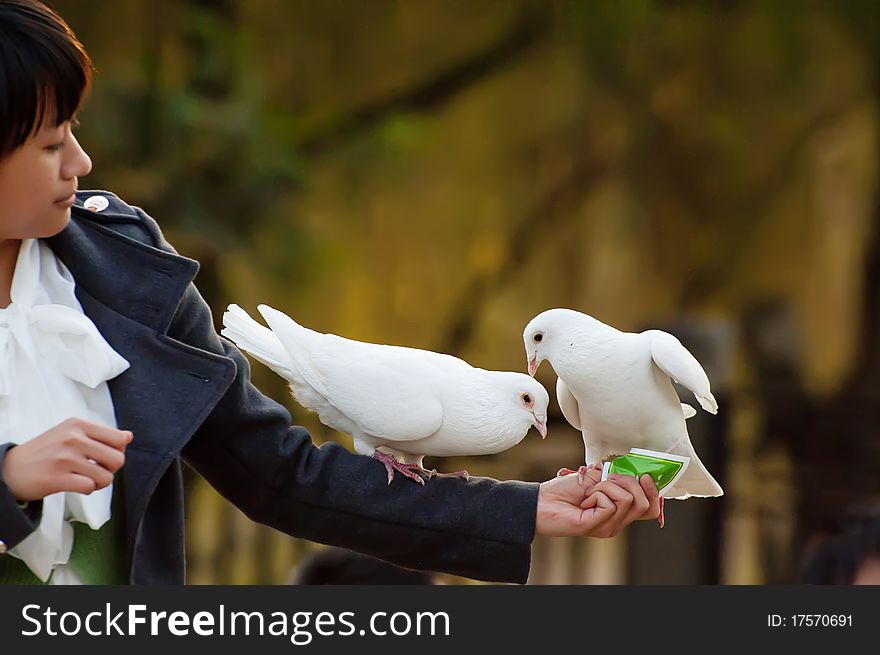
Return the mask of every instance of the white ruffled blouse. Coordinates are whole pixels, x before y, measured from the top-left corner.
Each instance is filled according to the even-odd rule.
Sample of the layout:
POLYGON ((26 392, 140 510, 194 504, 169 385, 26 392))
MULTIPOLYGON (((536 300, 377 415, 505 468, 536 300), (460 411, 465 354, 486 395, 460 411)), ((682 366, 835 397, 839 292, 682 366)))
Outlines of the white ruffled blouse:
MULTIPOLYGON (((113 404, 107 382, 129 368, 129 363, 112 349, 83 311, 74 293, 75 283, 69 271, 46 244, 36 239, 22 240, 11 286, 11 305, 0 309, 0 443, 24 443, 73 416, 117 428, 113 404)), ((44 498, 41 520, 37 529, 8 553, 22 559, 36 576, 45 582, 52 576, 52 584, 78 583, 78 577, 67 565, 73 546, 74 532, 70 521, 85 522, 95 531, 110 519, 113 485, 87 495, 61 492, 44 498)))

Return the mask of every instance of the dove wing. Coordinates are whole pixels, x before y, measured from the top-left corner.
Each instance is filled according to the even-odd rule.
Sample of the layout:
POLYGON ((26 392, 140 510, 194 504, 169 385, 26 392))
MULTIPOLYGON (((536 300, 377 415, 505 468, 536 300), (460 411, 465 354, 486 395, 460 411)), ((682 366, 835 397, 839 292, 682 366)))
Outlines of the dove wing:
POLYGON ((560 378, 558 378, 556 388, 557 398, 561 409, 564 416, 571 425, 577 430, 581 430, 581 425, 578 401, 572 393, 568 385, 560 378))
POLYGON ((660 369, 674 380, 688 389, 693 393, 704 410, 713 414, 717 413, 718 405, 710 390, 710 384, 707 376, 700 364, 676 337, 665 332, 655 330, 644 333, 651 338, 651 353, 653 361, 660 369))
MULTIPOLYGON (((425 371, 419 371, 395 354, 382 352, 383 347, 349 341, 345 346, 346 353, 342 357, 332 349, 314 352, 312 360, 315 367, 327 382, 326 399, 348 417, 367 435, 388 440, 401 442, 417 440, 431 436, 441 428, 443 421, 443 405, 425 379, 425 371), (364 352, 350 352, 360 350, 359 346, 365 346, 364 352), (390 354, 392 358, 383 357, 390 354)), ((327 335, 331 340, 329 346, 341 338, 327 335)))
POLYGON ((419 351, 359 342, 334 335, 320 333, 301 326, 284 313, 261 304, 259 310, 290 356, 290 361, 309 386, 356 425, 363 434, 392 441, 408 441, 426 438, 439 430, 443 422, 443 407, 427 380, 431 353, 423 353, 425 361, 419 363, 419 351))

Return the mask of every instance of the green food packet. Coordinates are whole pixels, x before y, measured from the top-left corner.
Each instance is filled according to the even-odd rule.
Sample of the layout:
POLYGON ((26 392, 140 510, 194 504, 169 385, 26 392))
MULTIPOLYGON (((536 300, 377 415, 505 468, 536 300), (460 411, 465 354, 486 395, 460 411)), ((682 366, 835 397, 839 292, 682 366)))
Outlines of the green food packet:
POLYGON ((629 475, 639 478, 645 474, 650 475, 662 497, 665 490, 670 489, 686 470, 690 458, 666 453, 637 448, 632 448, 628 454, 613 459, 604 463, 601 480, 607 480, 610 475, 615 474, 629 475))

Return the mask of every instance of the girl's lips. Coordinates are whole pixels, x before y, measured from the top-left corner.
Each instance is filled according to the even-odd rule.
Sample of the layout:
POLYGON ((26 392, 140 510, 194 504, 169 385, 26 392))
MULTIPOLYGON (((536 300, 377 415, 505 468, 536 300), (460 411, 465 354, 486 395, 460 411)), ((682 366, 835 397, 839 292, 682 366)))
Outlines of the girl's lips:
POLYGON ((75 193, 70 195, 66 197, 59 200, 56 200, 54 204, 66 207, 70 207, 74 204, 76 197, 75 193))

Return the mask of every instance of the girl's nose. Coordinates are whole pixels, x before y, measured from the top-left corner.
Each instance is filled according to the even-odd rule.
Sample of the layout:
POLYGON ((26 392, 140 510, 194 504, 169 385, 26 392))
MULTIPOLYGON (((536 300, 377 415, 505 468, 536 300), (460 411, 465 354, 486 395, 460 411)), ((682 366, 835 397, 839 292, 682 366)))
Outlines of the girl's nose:
POLYGON ((81 146, 73 134, 69 132, 65 149, 65 158, 62 164, 62 176, 66 179, 71 179, 77 177, 82 177, 88 175, 92 168, 92 163, 90 158, 81 146))

